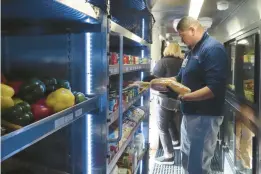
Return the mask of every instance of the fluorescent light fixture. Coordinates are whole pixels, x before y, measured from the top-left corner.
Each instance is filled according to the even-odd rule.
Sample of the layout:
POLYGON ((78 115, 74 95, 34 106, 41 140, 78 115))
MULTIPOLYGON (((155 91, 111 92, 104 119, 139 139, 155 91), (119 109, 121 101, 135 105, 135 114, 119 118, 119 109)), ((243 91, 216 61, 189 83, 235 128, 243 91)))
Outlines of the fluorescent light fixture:
POLYGON ((238 44, 243 45, 249 45, 249 44, 248 40, 244 39, 243 39, 239 41, 238 40, 238 44))
POLYGON ((97 16, 92 6, 89 2, 76 0, 54 0, 56 1, 72 8, 88 15, 89 16, 94 17, 92 18, 97 18, 97 16))
POLYGON ((141 58, 144 58, 144 50, 141 50, 141 58))
POLYGON ((88 174, 91 174, 92 172, 92 154, 93 156, 92 151, 92 118, 91 116, 93 115, 88 114, 87 117, 87 148, 88 154, 87 159, 88 169, 87 167, 88 174))
POLYGON ((145 19, 143 17, 142 22, 142 39, 144 39, 145 35, 145 19))
POLYGON ((87 85, 86 83, 86 92, 87 94, 91 94, 92 77, 91 72, 91 66, 92 68, 91 63, 92 63, 91 60, 91 55, 92 47, 91 43, 92 35, 91 33, 87 33, 85 34, 86 44, 86 56, 85 54, 86 58, 86 75, 87 73, 86 79, 87 77, 86 81, 87 85))
POLYGON ((194 18, 197 19, 201 10, 202 6, 204 2, 204 0, 190 0, 190 3, 189 16, 194 18))

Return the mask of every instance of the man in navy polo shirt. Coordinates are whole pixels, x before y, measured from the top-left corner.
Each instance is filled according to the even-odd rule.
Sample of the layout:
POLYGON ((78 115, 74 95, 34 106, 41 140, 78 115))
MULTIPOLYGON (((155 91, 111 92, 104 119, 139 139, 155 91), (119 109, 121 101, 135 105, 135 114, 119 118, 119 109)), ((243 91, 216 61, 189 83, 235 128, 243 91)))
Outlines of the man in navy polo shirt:
POLYGON ((175 78, 177 81, 190 88, 192 92, 186 95, 180 96, 181 101, 181 109, 183 113, 183 117, 181 127, 181 141, 182 165, 187 174, 210 174, 211 172, 210 166, 212 158, 213 158, 216 145, 218 132, 223 120, 222 112, 225 96, 226 74, 228 65, 227 60, 228 60, 226 52, 222 44, 217 41, 213 38, 209 36, 200 23, 196 20, 190 17, 183 17, 177 25, 177 30, 182 40, 190 49, 186 54, 180 72, 175 78))

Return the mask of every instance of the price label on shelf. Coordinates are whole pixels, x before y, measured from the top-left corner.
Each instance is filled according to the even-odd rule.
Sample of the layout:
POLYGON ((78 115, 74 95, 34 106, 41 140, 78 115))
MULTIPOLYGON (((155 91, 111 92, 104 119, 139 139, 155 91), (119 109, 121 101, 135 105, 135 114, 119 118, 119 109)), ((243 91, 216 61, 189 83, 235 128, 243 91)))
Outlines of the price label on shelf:
POLYGON ((55 129, 59 127, 60 127, 65 124, 65 117, 62 117, 60 118, 56 120, 55 119, 54 125, 55 129))
POLYGON ((75 111, 75 117, 77 117, 81 116, 83 112, 82 108, 81 108, 75 111))
POLYGON ((114 68, 114 73, 117 74, 118 72, 118 68, 114 68))
POLYGON ((73 120, 74 116, 72 112, 71 114, 70 114, 66 116, 65 117, 65 123, 67 123, 73 120))
POLYGON ((67 123, 73 120, 74 116, 73 113, 71 113, 66 116, 60 118, 56 120, 55 119, 54 125, 55 129, 61 127, 67 123))

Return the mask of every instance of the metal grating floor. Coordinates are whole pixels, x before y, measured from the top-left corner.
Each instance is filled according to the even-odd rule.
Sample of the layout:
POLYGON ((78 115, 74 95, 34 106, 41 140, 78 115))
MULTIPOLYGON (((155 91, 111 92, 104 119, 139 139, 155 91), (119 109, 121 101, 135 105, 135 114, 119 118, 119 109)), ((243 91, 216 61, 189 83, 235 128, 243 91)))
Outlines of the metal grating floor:
MULTIPOLYGON (((173 165, 162 165, 154 164, 154 166, 151 174, 185 174, 182 169, 181 164, 181 159, 180 150, 175 150, 175 164, 173 165)), ((212 170, 212 174, 223 174, 221 168, 218 163, 218 155, 215 155, 212 161, 212 165, 211 166, 212 170)), ((163 150, 161 149, 160 148, 157 152, 155 157, 158 157, 163 155, 163 150)))

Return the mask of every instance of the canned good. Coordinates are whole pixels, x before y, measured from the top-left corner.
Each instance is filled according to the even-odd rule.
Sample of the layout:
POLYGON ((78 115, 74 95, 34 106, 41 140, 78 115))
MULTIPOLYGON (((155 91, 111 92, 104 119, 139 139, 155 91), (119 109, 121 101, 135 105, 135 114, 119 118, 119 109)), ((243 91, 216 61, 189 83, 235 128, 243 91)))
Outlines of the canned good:
POLYGON ((136 64, 136 56, 133 56, 133 64, 136 64))
POLYGON ((123 100, 126 102, 130 101, 129 100, 128 91, 123 91, 123 100))
POLYGON ((140 58, 139 57, 135 57, 135 62, 136 64, 140 64, 139 60, 140 58))
POLYGON ((129 56, 128 55, 124 55, 123 63, 125 64, 129 64, 129 56))
POLYGON ((118 106, 118 98, 116 92, 117 91, 110 91, 109 98, 109 111, 113 112, 117 110, 118 106))
POLYGON ((132 66, 133 62, 133 56, 130 55, 129 58, 129 64, 131 64, 132 66))
POLYGON ((109 111, 113 112, 114 111, 114 107, 116 103, 116 99, 114 98, 109 98, 109 111))
POLYGON ((134 97, 138 96, 139 93, 138 88, 139 87, 133 87, 134 97))
POLYGON ((131 89, 130 88, 129 93, 130 98, 131 100, 134 96, 133 90, 131 89))
POLYGON ((110 64, 110 65, 114 65, 118 63, 118 54, 116 53, 111 53, 110 58, 110 62, 109 60, 110 64))

